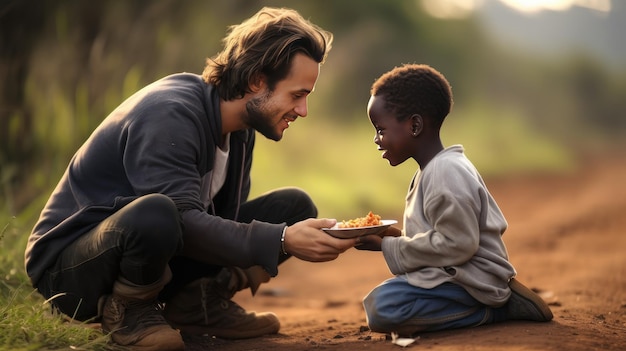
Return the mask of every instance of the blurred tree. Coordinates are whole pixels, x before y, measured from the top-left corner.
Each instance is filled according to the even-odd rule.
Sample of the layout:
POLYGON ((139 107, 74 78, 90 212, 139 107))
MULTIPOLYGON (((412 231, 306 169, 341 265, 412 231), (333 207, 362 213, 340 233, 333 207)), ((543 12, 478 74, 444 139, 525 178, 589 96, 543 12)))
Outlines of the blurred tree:
POLYGON ((606 135, 618 136, 615 133, 622 133, 626 128, 626 102, 623 95, 612 93, 619 90, 619 84, 621 84, 623 93, 624 77, 617 77, 612 79, 611 75, 601 66, 596 62, 583 55, 579 55, 567 66, 568 78, 564 83, 568 90, 576 109, 578 120, 589 125, 593 131, 606 135))
POLYGON ((0 87, 0 160, 2 189, 7 193, 13 190, 14 194, 5 194, 6 198, 11 198, 16 194, 24 194, 15 202, 18 209, 39 189, 21 186, 32 179, 24 176, 27 169, 20 167, 30 165, 44 149, 50 147, 54 153, 55 147, 50 144, 41 145, 41 139, 33 132, 42 121, 37 115, 38 106, 46 103, 45 94, 36 94, 29 98, 27 86, 33 70, 38 70, 36 57, 43 57, 54 62, 60 57, 68 58, 55 46, 49 44, 57 42, 66 42, 72 46, 74 57, 62 65, 54 67, 43 66, 47 71, 32 83, 44 88, 50 84, 40 78, 46 78, 54 82, 54 86, 72 91, 89 61, 91 46, 99 32, 100 21, 104 6, 101 2, 68 1, 64 2, 51 0, 37 1, 33 0, 19 1, 4 1, 0 8, 0 77, 3 83, 0 87), (41 52, 44 47, 48 52, 41 52))
POLYGON ((94 2, 75 0, 0 0, 0 175, 3 197, 19 196, 15 203, 18 209, 38 194, 49 189, 75 150, 103 118, 125 98, 144 85, 167 74, 183 71, 201 73, 205 58, 216 54, 229 25, 239 23, 263 6, 292 7, 317 24, 335 34, 335 42, 310 104, 321 120, 350 124, 363 119, 371 83, 384 72, 403 63, 428 63, 444 73, 452 84, 455 96, 455 108, 462 109, 468 105, 490 107, 489 113, 513 109, 543 132, 561 132, 566 124, 569 137, 589 123, 601 125, 617 134, 625 129, 623 96, 626 90, 623 77, 614 78, 592 62, 581 62, 577 64, 547 63, 515 51, 509 47, 496 47, 486 36, 477 18, 444 20, 428 17, 416 1, 360 0, 323 0, 294 2, 286 0, 159 0, 105 0, 94 2))
POLYGON ((32 115, 30 107, 25 104, 25 86, 31 53, 37 44, 42 31, 45 26, 46 13, 54 12, 56 5, 49 1, 39 2, 33 1, 5 0, 0 5, 0 83, 0 136, 0 166, 21 158, 30 149, 29 140, 29 131, 32 115))
POLYGON ((391 2, 384 0, 349 0, 343 1, 321 0, 307 7, 307 13, 313 13, 315 21, 335 34, 335 44, 327 65, 322 68, 325 72, 320 80, 328 82, 323 89, 318 89, 316 100, 332 102, 332 114, 342 117, 339 121, 352 124, 355 119, 363 116, 368 98, 370 86, 377 77, 396 66, 406 63, 427 63, 442 71, 455 87, 455 98, 459 101, 464 99, 473 78, 473 67, 477 66, 488 51, 488 42, 473 18, 456 20, 440 20, 427 16, 416 1, 391 2))

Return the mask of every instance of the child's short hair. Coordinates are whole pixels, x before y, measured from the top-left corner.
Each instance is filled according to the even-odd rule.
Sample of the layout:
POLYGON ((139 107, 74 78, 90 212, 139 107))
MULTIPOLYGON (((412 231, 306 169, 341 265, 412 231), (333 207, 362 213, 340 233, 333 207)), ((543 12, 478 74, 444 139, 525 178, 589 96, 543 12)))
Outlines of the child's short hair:
POLYGON ((395 68, 379 77, 373 84, 371 88, 371 96, 382 96, 386 103, 385 108, 394 114, 400 120, 404 120, 414 114, 418 114, 425 118, 430 118, 439 128, 451 110, 453 102, 451 87, 448 81, 440 72, 425 64, 405 64, 395 68))

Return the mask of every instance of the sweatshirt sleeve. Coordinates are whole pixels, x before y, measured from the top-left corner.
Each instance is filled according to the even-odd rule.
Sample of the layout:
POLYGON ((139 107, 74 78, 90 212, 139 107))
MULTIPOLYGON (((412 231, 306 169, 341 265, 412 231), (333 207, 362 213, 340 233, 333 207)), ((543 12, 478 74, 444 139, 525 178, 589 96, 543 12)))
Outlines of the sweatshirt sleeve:
POLYGON ((405 228, 405 235, 400 237, 384 237, 382 245, 383 254, 392 273, 399 274, 415 271, 425 267, 445 267, 461 265, 471 259, 478 249, 480 236, 479 221, 482 198, 486 197, 472 169, 443 159, 428 165, 432 168, 424 173, 419 182, 419 195, 424 208, 412 208, 411 216, 420 216, 419 226, 412 225, 405 228))

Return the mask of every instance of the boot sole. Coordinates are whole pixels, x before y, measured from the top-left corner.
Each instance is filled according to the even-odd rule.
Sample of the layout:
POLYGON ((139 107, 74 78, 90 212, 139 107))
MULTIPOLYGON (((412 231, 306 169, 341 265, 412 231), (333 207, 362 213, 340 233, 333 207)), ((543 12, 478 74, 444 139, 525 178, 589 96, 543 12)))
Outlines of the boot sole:
POLYGON ((128 340, 116 340, 115 332, 110 335, 113 344, 119 345, 130 350, 137 351, 185 351, 185 346, 184 341, 180 332, 171 328, 168 324, 167 328, 152 327, 152 329, 146 329, 151 331, 133 343, 124 343, 128 340))
POLYGON ((186 350, 184 344, 180 345, 176 344, 177 345, 166 345, 160 344, 162 345, 153 346, 155 345, 147 346, 141 346, 133 345, 129 346, 125 346, 123 347, 132 351, 182 351, 186 350))
POLYGON ((280 323, 275 323, 259 329, 235 331, 227 329, 211 328, 193 325, 181 325, 171 324, 173 328, 180 330, 181 334, 193 335, 197 336, 202 335, 226 339, 245 339, 259 337, 264 335, 275 334, 280 330, 280 323))

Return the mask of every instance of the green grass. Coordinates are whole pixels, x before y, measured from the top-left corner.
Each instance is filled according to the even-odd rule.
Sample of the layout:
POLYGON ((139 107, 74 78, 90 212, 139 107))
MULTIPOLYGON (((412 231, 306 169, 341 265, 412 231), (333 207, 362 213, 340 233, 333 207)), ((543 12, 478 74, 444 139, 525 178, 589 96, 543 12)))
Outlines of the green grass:
POLYGON ((444 126, 442 137, 447 145, 460 143, 465 146, 467 155, 485 178, 512 174, 542 172, 569 172, 576 167, 575 158, 562 142, 549 134, 535 128, 524 115, 514 110, 494 110, 484 105, 475 104, 464 111, 454 112, 444 126))
POLYGON ((3 254, 0 260, 0 322, 0 350, 44 350, 61 349, 84 350, 112 350, 110 346, 106 344, 107 338, 99 331, 89 327, 83 323, 71 323, 57 314, 53 316, 49 303, 42 298, 30 285, 23 268, 23 255, 27 231, 15 225, 20 222, 17 217, 7 218, 0 214, 0 220, 6 223, 2 228, 0 234, 0 247, 3 254))
POLYGON ((71 349, 76 350, 108 350, 112 349, 106 344, 107 336, 103 335, 99 330, 87 327, 87 324, 79 323, 70 323, 59 316, 51 314, 49 304, 45 301, 31 288, 24 284, 15 286, 3 281, 0 290, 0 299, 2 303, 0 310, 0 349, 7 350, 71 349))

